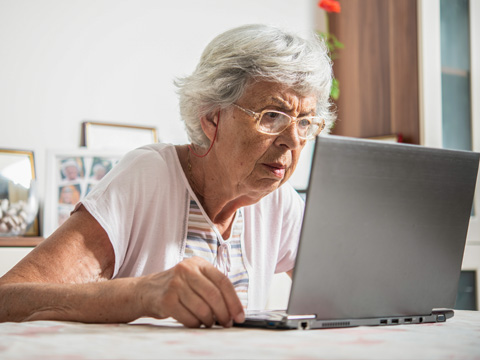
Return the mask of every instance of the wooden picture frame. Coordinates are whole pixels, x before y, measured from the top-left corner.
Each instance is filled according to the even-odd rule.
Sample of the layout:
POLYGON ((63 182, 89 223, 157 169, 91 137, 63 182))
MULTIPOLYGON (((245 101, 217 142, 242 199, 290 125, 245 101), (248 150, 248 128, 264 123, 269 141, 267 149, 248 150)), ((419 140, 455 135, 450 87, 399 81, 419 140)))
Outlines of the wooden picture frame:
MULTIPOLYGON (((40 232, 39 225, 38 197, 36 185, 36 176, 34 151, 28 150, 0 149, 0 198, 1 202, 0 209, 1 214, 0 219, 7 221, 7 211, 12 211, 20 203, 24 204, 25 208, 24 214, 28 219, 19 219, 23 224, 19 224, 20 227, 30 225, 26 230, 17 230, 21 236, 39 236, 40 232)), ((10 234, 15 231, 11 228, 10 234)), ((0 231, 0 236, 2 236, 3 231, 0 231)))
POLYGON ((157 131, 155 127, 151 127, 123 124, 110 123, 102 122, 86 121, 82 123, 82 133, 81 146, 85 146, 89 149, 97 149, 101 150, 110 149, 122 149, 126 151, 132 150, 139 147, 153 143, 157 143, 158 141, 157 131))

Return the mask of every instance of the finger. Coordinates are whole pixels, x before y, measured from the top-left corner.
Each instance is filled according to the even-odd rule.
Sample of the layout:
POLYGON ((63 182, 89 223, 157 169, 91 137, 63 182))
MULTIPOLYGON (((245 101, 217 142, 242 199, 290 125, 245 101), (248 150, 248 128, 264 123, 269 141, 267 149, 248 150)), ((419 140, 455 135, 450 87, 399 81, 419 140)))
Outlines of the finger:
POLYGON ((171 317, 172 317, 181 323, 185 326, 191 328, 197 328, 201 326, 202 324, 200 320, 186 307, 179 301, 179 302, 175 308, 171 310, 171 317))
POLYGON ((243 307, 241 302, 237 294, 233 285, 229 279, 222 273, 212 266, 202 266, 201 269, 205 276, 219 289, 225 305, 229 315, 229 320, 233 319, 235 322, 239 323, 243 322, 245 317, 243 307))
MULTIPOLYGON (((207 277, 201 269, 203 266, 210 267, 213 271, 217 271, 212 264, 201 258, 195 257, 177 264, 171 271, 175 274, 169 285, 172 294, 176 295, 172 297, 169 296, 165 298, 167 306, 165 307, 172 309, 178 301, 182 300, 184 305, 189 308, 194 315, 199 311, 199 317, 204 320, 206 325, 210 325, 210 315, 212 318, 212 324, 215 318, 221 325, 228 327, 232 326, 232 318, 227 307, 220 289, 207 277), (193 297, 191 293, 195 293, 198 298, 193 297)), ((222 276, 224 274, 218 273, 222 276)))
POLYGON ((202 271, 200 271, 194 276, 190 276, 186 279, 190 288, 200 297, 205 305, 208 306, 218 322, 224 326, 229 326, 233 317, 231 315, 227 307, 227 305, 219 287, 210 280, 202 271))
MULTIPOLYGON (((186 307, 184 305, 180 299, 185 293, 185 289, 182 285, 183 281, 178 277, 173 277, 174 269, 171 269, 164 272, 144 277, 138 279, 146 279, 153 280, 153 283, 146 281, 147 287, 143 293, 148 295, 150 290, 151 289, 160 284, 161 291, 153 293, 154 297, 149 297, 152 301, 147 303, 146 308, 147 310, 146 315, 161 319, 171 317, 188 327, 198 327, 202 325, 201 320, 197 317, 186 307), (166 281, 167 285, 164 284, 166 281)), ((194 294, 192 290, 189 291, 194 294)))
POLYGON ((180 303, 203 324, 207 327, 211 327, 215 321, 211 307, 194 291, 188 288, 187 287, 181 295, 179 299, 180 303))
POLYGON ((218 322, 223 326, 228 327, 232 325, 232 319, 238 322, 243 322, 244 318, 243 308, 232 284, 228 278, 211 264, 202 258, 195 257, 179 263, 173 270, 188 284, 184 289, 189 288, 196 292, 205 302, 210 308, 218 322))

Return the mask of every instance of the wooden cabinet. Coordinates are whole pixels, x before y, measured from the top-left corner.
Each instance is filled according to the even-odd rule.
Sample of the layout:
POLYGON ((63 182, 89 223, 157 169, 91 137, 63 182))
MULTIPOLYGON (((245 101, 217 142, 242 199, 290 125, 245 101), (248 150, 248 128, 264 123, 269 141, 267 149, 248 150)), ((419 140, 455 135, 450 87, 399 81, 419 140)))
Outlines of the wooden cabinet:
POLYGON ((338 120, 332 134, 357 137, 370 137, 401 133, 405 142, 416 144, 420 143, 419 128, 418 65, 417 36, 417 0, 341 0, 342 11, 338 14, 329 13, 329 30, 346 46, 338 52, 339 56, 334 63, 334 73, 340 84, 340 97, 337 102, 338 120))

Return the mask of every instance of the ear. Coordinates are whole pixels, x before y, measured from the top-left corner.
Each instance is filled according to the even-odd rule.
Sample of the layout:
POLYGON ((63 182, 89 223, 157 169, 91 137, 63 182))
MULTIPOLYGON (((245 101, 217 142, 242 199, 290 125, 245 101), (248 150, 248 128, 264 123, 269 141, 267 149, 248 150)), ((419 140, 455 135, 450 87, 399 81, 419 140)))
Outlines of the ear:
POLYGON ((218 113, 214 114, 216 115, 209 114, 204 116, 200 119, 202 129, 209 140, 212 141, 215 135, 216 130, 218 121, 218 113))

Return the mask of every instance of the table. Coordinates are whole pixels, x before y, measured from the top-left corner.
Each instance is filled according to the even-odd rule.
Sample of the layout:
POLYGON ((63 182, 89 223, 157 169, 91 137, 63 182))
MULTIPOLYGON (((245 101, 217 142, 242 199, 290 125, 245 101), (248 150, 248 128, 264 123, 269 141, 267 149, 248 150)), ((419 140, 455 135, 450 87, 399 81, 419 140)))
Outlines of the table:
POLYGON ((0 323, 0 359, 159 359, 353 359, 480 359, 480 311, 456 311, 456 315, 445 323, 315 330, 306 331, 294 330, 271 330, 236 328, 187 329, 171 319, 161 320, 142 318, 128 324, 88 324, 54 321, 41 321, 22 323, 0 323))

